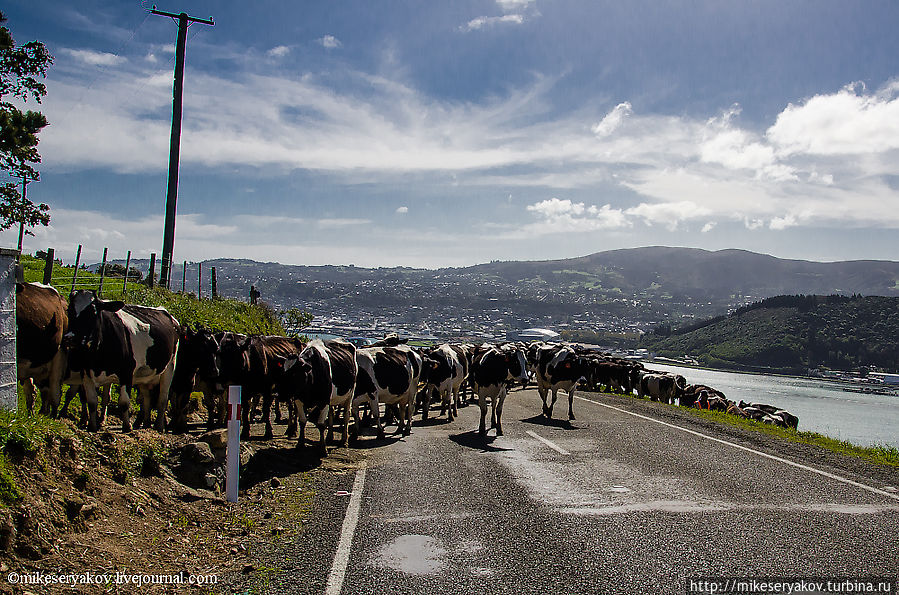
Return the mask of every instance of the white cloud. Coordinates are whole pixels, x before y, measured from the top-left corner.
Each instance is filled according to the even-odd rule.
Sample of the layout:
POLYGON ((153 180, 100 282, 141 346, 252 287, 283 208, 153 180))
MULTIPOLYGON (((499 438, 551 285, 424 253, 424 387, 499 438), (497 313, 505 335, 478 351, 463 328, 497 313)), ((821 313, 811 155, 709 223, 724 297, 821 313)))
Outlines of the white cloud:
POLYGON ((409 208, 406 206, 401 206, 396 209, 395 213, 400 214, 405 214, 409 212, 409 208))
POLYGON ((94 66, 112 66, 121 64, 127 62, 126 58, 110 53, 94 51, 95 50, 62 48, 60 51, 82 63, 94 66))
POLYGON ((538 215, 543 220, 526 225, 521 231, 524 235, 540 235, 556 233, 582 232, 623 228, 631 225, 620 209, 614 209, 608 204, 598 207, 594 205, 587 206, 582 202, 575 203, 568 199, 559 199, 555 197, 527 206, 527 210, 538 215))
POLYGON ((855 155, 899 149, 899 87, 895 82, 886 86, 877 93, 867 93, 861 84, 848 85, 836 93, 828 95, 817 95, 799 104, 790 104, 777 118, 775 123, 767 130, 766 137, 777 149, 779 154, 787 156, 798 154, 817 155, 855 155))
POLYGON ((691 201, 678 201, 680 202, 642 203, 625 211, 626 215, 640 218, 649 225, 662 225, 673 232, 684 221, 708 216, 712 211, 691 201))
POLYGON ((333 35, 324 35, 323 37, 317 40, 324 47, 328 49, 334 49, 342 47, 342 42, 333 35))
POLYGON ((782 217, 776 217, 771 220, 768 227, 773 230, 783 230, 795 226, 799 224, 796 217, 793 215, 786 215, 782 217))
POLYGON ((279 45, 272 48, 265 53, 270 57, 275 57, 277 58, 286 56, 290 51, 290 47, 283 45, 279 45))
POLYGON ((611 111, 598 123, 592 127, 592 131, 599 137, 604 137, 608 136, 620 126, 626 117, 630 116, 633 112, 630 102, 624 102, 619 104, 611 111))
POLYGON ((460 28, 465 31, 473 31, 502 24, 515 24, 520 25, 524 23, 524 17, 519 14, 508 14, 501 16, 491 16, 493 17, 484 16, 478 17, 469 21, 467 24, 460 28))
POLYGON ((716 222, 708 222, 701 228, 701 233, 707 233, 713 230, 716 226, 716 222))

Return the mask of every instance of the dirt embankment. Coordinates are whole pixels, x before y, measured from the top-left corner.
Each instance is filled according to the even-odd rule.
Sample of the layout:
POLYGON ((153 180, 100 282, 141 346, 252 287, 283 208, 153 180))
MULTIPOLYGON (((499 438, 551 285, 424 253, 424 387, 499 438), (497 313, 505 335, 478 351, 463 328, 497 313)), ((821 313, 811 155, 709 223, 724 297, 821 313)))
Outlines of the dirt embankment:
POLYGON ((142 429, 129 434, 106 431, 95 434, 83 432, 67 421, 63 432, 51 434, 32 452, 7 445, 6 456, 21 498, 0 511, 0 593, 97 592, 134 593, 134 584, 111 584, 98 591, 97 585, 51 586, 26 582, 36 575, 89 573, 110 576, 134 574, 211 578, 204 587, 150 584, 140 591, 217 593, 216 582, 234 583, 234 575, 251 575, 266 571, 256 563, 255 551, 271 542, 288 538, 300 531, 312 497, 312 473, 338 471, 352 465, 352 455, 342 448, 325 459, 315 456, 313 447, 298 452, 293 442, 280 437, 270 441, 247 441, 241 448, 241 495, 237 504, 224 501, 225 430, 176 436, 142 429))

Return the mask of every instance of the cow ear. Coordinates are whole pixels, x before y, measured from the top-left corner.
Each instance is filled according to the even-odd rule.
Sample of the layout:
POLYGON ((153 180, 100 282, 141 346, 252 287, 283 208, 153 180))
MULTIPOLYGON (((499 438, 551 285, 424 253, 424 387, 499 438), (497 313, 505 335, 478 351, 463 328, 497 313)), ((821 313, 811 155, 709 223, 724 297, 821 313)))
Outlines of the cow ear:
POLYGON ((99 310, 103 311, 116 312, 120 310, 125 307, 125 302, 118 300, 104 301, 100 300, 96 300, 99 310))

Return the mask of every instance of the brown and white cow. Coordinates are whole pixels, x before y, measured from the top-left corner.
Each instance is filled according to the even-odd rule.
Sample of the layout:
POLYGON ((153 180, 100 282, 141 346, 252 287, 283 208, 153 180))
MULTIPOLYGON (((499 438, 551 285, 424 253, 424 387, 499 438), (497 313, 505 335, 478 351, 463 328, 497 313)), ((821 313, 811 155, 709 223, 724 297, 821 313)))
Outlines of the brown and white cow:
POLYGON ((568 416, 569 420, 575 420, 573 409, 574 393, 579 382, 584 382, 590 373, 587 361, 576 353, 570 346, 547 344, 538 347, 535 354, 536 362, 536 377, 538 392, 543 402, 543 414, 548 418, 552 418, 552 410, 557 399, 557 394, 560 389, 569 393, 569 409, 568 416), (547 404, 548 392, 552 393, 551 401, 547 404))
POLYGON ((67 302, 52 286, 35 283, 16 283, 16 331, 17 379, 24 384, 27 410, 32 413, 35 385, 42 390, 42 412, 55 417, 60 403, 61 386, 66 366, 65 353, 61 346, 64 335, 68 329, 67 302))

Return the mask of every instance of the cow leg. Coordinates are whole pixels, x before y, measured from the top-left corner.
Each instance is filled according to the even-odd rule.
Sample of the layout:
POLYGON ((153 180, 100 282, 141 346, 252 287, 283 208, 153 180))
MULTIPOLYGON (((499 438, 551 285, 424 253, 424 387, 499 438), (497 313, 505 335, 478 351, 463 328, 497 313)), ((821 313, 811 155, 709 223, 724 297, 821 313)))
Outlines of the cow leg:
POLYGON ((122 421, 122 433, 132 432, 131 411, 131 403, 130 386, 122 384, 119 387, 119 396, 118 401, 119 411, 119 415, 122 421))
POLYGON ((458 417, 459 399, 460 401, 459 389, 458 387, 454 387, 452 391, 453 394, 452 409, 453 416, 458 417))
POLYGON ((349 427, 350 409, 350 405, 348 404, 342 408, 343 423, 342 430, 343 430, 341 443, 344 448, 349 448, 349 427))
POLYGON ((84 379, 82 386, 84 393, 84 399, 87 409, 87 430, 95 433, 98 429, 97 412, 98 398, 96 386, 91 380, 84 379))
POLYGON ((452 389, 448 388, 445 392, 443 398, 443 408, 447 413, 448 421, 452 422, 454 418, 454 410, 452 389))
POLYGON ((551 418, 551 407, 549 407, 547 403, 548 389, 545 387, 538 385, 538 392, 542 400, 543 406, 543 415, 548 418, 551 418))
POLYGON ((264 439, 273 439, 273 430, 271 422, 271 411, 273 403, 273 397, 270 391, 269 391, 262 395, 263 420, 265 427, 264 439))
POLYGON ((569 398, 569 411, 568 415, 569 421, 573 421, 576 419, 573 412, 573 403, 575 388, 573 387, 569 392, 568 390, 569 398))
POLYGON ((286 404, 288 411, 288 426, 286 432, 286 437, 291 438, 297 435, 298 416, 295 400, 288 400, 286 404))
POLYGON ((241 418, 242 416, 241 425, 242 423, 241 432, 241 439, 246 440, 250 438, 251 430, 250 424, 251 416, 251 411, 253 407, 253 396, 251 396, 247 401, 246 406, 241 406, 241 418))
MULTIPOLYGON (((381 440, 385 439, 385 433, 380 414, 380 403, 377 395, 372 395, 369 401, 370 412, 374 418, 377 429, 377 438, 381 440)), ((403 423, 402 409, 399 416, 401 427, 403 423)))
POLYGON ((294 406, 296 410, 297 422, 299 433, 298 440, 296 444, 296 448, 303 448, 305 444, 305 428, 307 420, 304 406, 300 400, 294 400, 294 406))
POLYGON ((327 442, 333 442, 334 437, 333 426, 335 414, 335 408, 332 404, 327 407, 327 442))
POLYGON ((497 427, 497 401, 498 395, 491 398, 491 429, 497 427))
POLYGON ((431 397, 432 391, 431 387, 426 387, 424 390, 424 396, 422 402, 422 421, 428 419, 431 397))
POLYGON ((478 396, 478 401, 481 412, 480 418, 479 433, 482 438, 486 438, 486 422, 487 406, 486 397, 480 393, 478 396))
MULTIPOLYGON (((58 414, 59 417, 66 417, 68 413, 68 408, 71 401, 77 393, 79 389, 79 385, 74 385, 76 386, 71 386, 67 389, 62 407, 59 409, 58 414)), ((80 424, 84 424, 86 420, 82 417, 80 424)))
POLYGON ((34 382, 32 378, 29 377, 22 380, 25 396, 26 407, 29 414, 33 413, 35 390, 34 382))
POLYGON ((316 423, 320 433, 319 449, 323 456, 327 456, 326 427, 327 423, 327 429, 332 435, 333 408, 329 405, 321 408, 316 423))
POLYGON ((503 432, 501 423, 501 419, 504 402, 507 392, 507 391, 504 385, 500 391, 499 395, 495 398, 496 406, 496 436, 502 436, 503 432))

